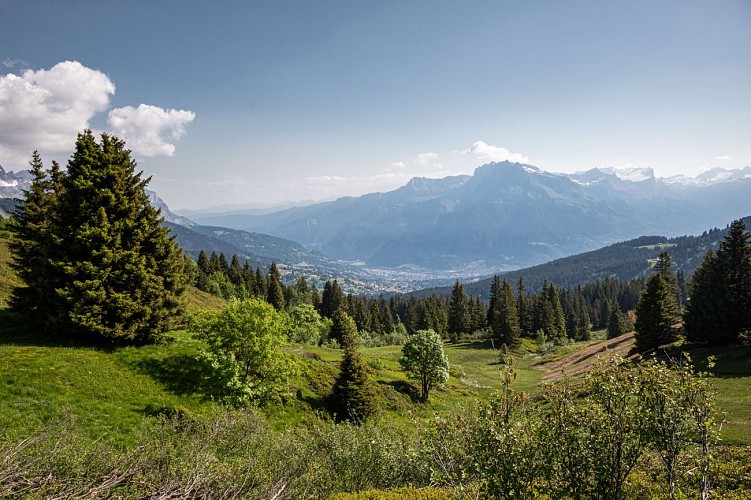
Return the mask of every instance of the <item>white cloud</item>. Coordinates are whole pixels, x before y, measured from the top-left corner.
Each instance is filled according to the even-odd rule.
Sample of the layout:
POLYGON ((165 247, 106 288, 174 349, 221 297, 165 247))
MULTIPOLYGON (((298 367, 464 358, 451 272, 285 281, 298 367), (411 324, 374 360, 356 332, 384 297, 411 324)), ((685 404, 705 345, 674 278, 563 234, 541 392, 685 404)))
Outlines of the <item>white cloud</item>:
MULTIPOLYGON (((116 91, 115 85, 104 72, 86 67, 76 61, 63 61, 46 70, 27 70, 17 74, 0 75, 0 164, 10 168, 26 168, 33 150, 39 150, 44 158, 50 155, 60 160, 71 153, 78 132, 91 128, 90 121, 99 113, 107 111, 110 106, 110 98, 116 91)), ((128 106, 111 110, 107 120, 114 134, 124 139, 129 149, 140 156, 172 156, 175 150, 174 142, 185 134, 185 127, 196 118, 192 111, 168 109, 142 104, 136 108, 128 106)), ((0 64, 9 68, 24 62, 19 60, 5 60, 0 64)))
POLYGON ((469 149, 460 152, 463 154, 468 154, 473 155, 484 161, 507 161, 523 163, 529 163, 529 159, 528 157, 518 153, 512 153, 506 148, 490 145, 483 141, 475 141, 469 149))
POLYGON ((0 76, 0 161, 13 166, 25 166, 34 148, 47 153, 70 152, 77 133, 89 127, 89 121, 96 113, 108 109, 110 95, 115 94, 115 85, 104 73, 86 67, 76 61, 63 61, 48 70, 26 70, 19 76, 12 74, 0 76))
POLYGON ((438 162, 438 154, 434 152, 428 152, 422 153, 417 155, 417 159, 415 160, 414 164, 424 166, 433 166, 431 165, 441 166, 438 162))
POLYGON ((175 149, 174 142, 185 134, 185 126, 195 120, 195 114, 190 111, 170 109, 169 110, 146 104, 141 104, 136 108, 128 106, 111 110, 108 115, 108 123, 115 135, 125 140, 128 148, 138 155, 149 157, 158 156, 173 156, 175 149))
POLYGON ((733 158, 727 155, 721 155, 723 156, 719 156, 715 157, 715 160, 732 160, 733 158))
POLYGON ((400 162, 394 162, 387 165, 386 168, 387 171, 401 170, 405 168, 406 168, 406 166, 404 162, 398 161, 400 162))

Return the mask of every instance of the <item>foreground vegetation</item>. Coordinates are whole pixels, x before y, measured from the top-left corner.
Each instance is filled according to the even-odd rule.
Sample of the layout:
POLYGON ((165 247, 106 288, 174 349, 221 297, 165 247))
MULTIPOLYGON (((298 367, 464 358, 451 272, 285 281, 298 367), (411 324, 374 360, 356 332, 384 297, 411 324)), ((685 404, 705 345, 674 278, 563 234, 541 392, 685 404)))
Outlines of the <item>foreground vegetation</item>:
MULTIPOLYGON (((300 372, 291 382, 290 394, 259 410, 253 407, 237 410, 213 402, 200 383, 203 367, 197 360, 202 343, 185 332, 173 332, 168 343, 135 347, 102 347, 77 345, 27 330, 16 315, 0 310, 0 402, 2 466, 0 485, 8 496, 26 493, 36 497, 62 495, 85 496, 89 494, 135 496, 234 494, 252 498, 285 497, 325 497, 337 493, 401 488, 400 495, 434 495, 426 498, 450 498, 460 494, 472 496, 483 482, 482 475, 447 475, 430 446, 443 444, 458 468, 466 455, 468 423, 480 424, 476 401, 490 401, 502 387, 500 353, 487 342, 467 342, 444 346, 452 371, 446 386, 432 390, 429 403, 419 403, 419 390, 399 367, 400 346, 362 348, 363 359, 378 388, 379 416, 362 426, 332 423, 324 403, 337 375, 342 349, 300 345, 288 347, 300 372)), ((751 453, 747 444, 750 415, 731 411, 722 433, 737 444, 716 447, 712 463, 716 491, 724 498, 743 498, 751 488, 748 463, 751 453)), ((517 377, 510 388, 529 391, 531 403, 542 399, 540 363, 575 351, 577 344, 540 353, 537 345, 525 340, 515 355, 517 377)), ((719 397, 722 406, 741 394, 748 399, 750 350, 737 349, 719 355, 714 382, 719 389, 735 388, 736 393, 719 397)), ((664 498, 666 491, 659 458, 651 452, 643 454, 624 485, 624 497, 664 498)), ((697 488, 692 476, 681 476, 678 492, 697 488)), ((683 465, 694 459, 686 454, 683 465)), ((700 352, 693 353, 701 366, 700 352)), ((737 409, 749 408, 740 402, 737 409)))

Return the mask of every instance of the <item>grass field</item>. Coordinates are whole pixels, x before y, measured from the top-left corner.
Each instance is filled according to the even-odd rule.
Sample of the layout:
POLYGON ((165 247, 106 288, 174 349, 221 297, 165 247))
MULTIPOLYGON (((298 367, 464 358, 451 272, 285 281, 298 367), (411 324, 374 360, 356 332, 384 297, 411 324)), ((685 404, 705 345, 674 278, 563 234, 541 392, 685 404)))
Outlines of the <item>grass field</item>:
MULTIPOLYGON (((54 335, 28 333, 19 319, 6 309, 0 311, 0 428, 10 435, 21 435, 67 415, 75 419, 92 439, 103 437, 121 444, 127 444, 145 416, 176 411, 190 414, 211 411, 211 396, 202 392, 199 382, 205 373, 197 358, 200 343, 183 330, 170 333, 171 341, 162 344, 133 347, 109 348, 82 346, 55 340, 54 335)), ((362 348, 362 356, 379 388, 381 417, 399 424, 409 422, 408 412, 423 417, 464 407, 492 396, 499 387, 499 352, 488 342, 477 341, 444 346, 451 365, 449 382, 443 387, 433 389, 428 404, 417 402, 417 384, 407 379, 398 362, 402 348, 396 346, 362 348)), ((265 409, 271 425, 280 429, 325 411, 324 399, 333 385, 341 356, 341 350, 315 346, 290 346, 301 373, 292 383, 290 397, 265 409)), ((700 366, 709 354, 718 357, 713 382, 718 390, 718 403, 728 415, 722 437, 729 442, 750 443, 751 436, 751 347, 744 346, 718 350, 693 350, 692 356, 700 366)), ((530 352, 515 354, 516 389, 535 394, 544 374, 540 363, 560 359, 598 341, 563 347, 541 356, 530 352)), ((220 303, 197 294, 197 299, 219 308, 220 303)))
MULTIPOLYGON (((8 310, 0 310, 0 427, 10 434, 21 435, 68 414, 93 438, 105 437, 119 443, 126 443, 141 424, 142 416, 177 410, 190 413, 208 412, 212 404, 210 396, 202 393, 198 382, 203 375, 197 356, 200 343, 183 330, 170 333, 173 340, 165 344, 107 349, 56 341, 53 335, 30 334, 26 332, 20 320, 8 310)), ((452 375, 445 387, 433 389, 428 404, 417 403, 417 386, 407 379, 399 366, 400 346, 363 348, 363 357, 379 387, 383 418, 405 423, 408 411, 427 416, 472 404, 476 400, 489 398, 499 386, 499 354, 486 341, 446 346, 452 375)), ((291 346, 301 373, 293 382, 292 398, 266 409, 272 426, 282 427, 324 408, 323 400, 333 386, 341 356, 341 350, 312 346, 291 346)), ((534 391, 543 373, 532 365, 533 356, 521 356, 515 367, 519 376, 516 384, 520 390, 534 391)))

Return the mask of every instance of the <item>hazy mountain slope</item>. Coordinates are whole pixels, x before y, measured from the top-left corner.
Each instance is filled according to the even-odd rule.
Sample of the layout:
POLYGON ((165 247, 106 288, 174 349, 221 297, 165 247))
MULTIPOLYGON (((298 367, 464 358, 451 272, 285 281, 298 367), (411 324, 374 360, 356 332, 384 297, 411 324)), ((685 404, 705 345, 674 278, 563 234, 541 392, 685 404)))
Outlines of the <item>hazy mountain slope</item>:
POLYGON ((333 258, 365 262, 368 266, 389 267, 413 266, 432 269, 476 269, 495 270, 524 267, 597 248, 644 234, 663 234, 669 236, 700 232, 706 227, 720 225, 751 210, 751 169, 732 171, 718 169, 695 179, 678 178, 657 179, 651 169, 612 170, 596 169, 569 175, 549 173, 528 165, 505 162, 478 166, 473 176, 450 177, 445 179, 414 179, 401 188, 387 193, 377 193, 286 210, 266 215, 249 216, 241 214, 212 215, 215 224, 266 233, 293 240, 333 258))
MULTIPOLYGON (((667 251, 675 264, 675 270, 682 270, 688 275, 699 265, 710 248, 716 250, 721 240, 727 233, 727 225, 722 229, 714 228, 694 236, 683 236, 671 238, 660 236, 645 236, 607 246, 600 249, 556 260, 535 266, 501 274, 502 278, 516 284, 520 276, 523 276, 528 291, 539 291, 545 281, 550 282, 561 288, 569 288, 610 277, 625 280, 649 276, 652 271, 652 265, 661 251, 667 251)), ((479 295, 487 300, 492 278, 464 284, 465 291, 471 295, 479 295)), ((419 296, 428 296, 434 293, 449 295, 452 287, 442 287, 421 290, 413 293, 419 296)), ((751 228, 751 216, 743 218, 748 228, 751 228)))

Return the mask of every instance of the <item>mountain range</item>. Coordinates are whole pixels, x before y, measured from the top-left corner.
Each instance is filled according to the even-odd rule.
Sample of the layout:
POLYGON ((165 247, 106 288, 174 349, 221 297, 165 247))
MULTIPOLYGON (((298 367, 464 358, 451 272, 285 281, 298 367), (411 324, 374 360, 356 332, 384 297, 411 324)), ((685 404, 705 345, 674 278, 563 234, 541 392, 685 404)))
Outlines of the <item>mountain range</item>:
POLYGON ((738 170, 713 169, 694 178, 682 177, 656 178, 653 169, 633 169, 621 170, 598 168, 572 174, 549 173, 530 165, 502 162, 479 166, 473 174, 439 179, 415 178, 394 191, 350 197, 264 214, 233 213, 209 214, 191 213, 194 222, 269 234, 294 241, 334 259, 356 262, 372 268, 451 270, 494 272, 530 266, 648 234, 675 236, 700 232, 751 212, 751 166, 738 170))
MULTIPOLYGON (((274 260, 291 274, 304 274, 319 282, 333 277, 353 293, 376 293, 382 291, 405 291, 449 283, 532 266, 626 241, 608 248, 629 248, 630 239, 648 235, 674 236, 700 233, 709 227, 723 227, 731 220, 751 212, 751 166, 740 170, 713 169, 694 178, 678 177, 658 179, 651 169, 597 169, 571 174, 553 174, 529 165, 505 162, 479 166, 474 174, 436 179, 414 178, 399 189, 270 212, 245 210, 227 213, 191 212, 190 218, 172 212, 156 193, 148 191, 152 205, 161 209, 166 223, 185 252, 195 258, 200 250, 237 255, 265 268, 274 260)), ((0 167, 0 216, 7 216, 31 181, 29 171, 7 172, 0 167)), ((615 274, 610 268, 588 273, 594 278, 615 274)), ((634 256, 644 268, 644 250, 634 256)))

